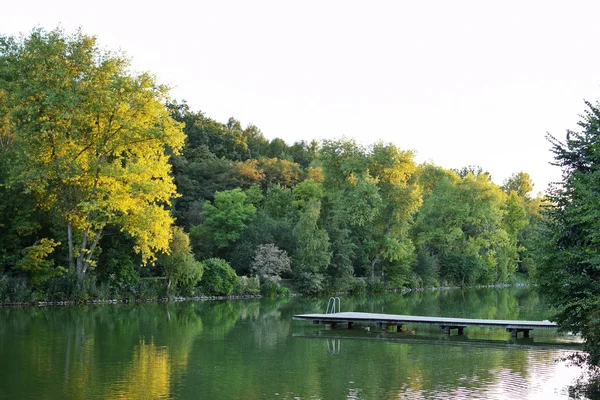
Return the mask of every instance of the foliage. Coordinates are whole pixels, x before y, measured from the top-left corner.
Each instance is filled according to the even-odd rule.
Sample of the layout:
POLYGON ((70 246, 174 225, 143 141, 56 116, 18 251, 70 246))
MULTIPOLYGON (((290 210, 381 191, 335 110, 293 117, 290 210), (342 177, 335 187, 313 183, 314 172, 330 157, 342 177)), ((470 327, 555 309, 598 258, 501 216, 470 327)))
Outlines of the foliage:
POLYGON ((249 201, 246 195, 240 188, 215 193, 214 205, 207 201, 203 207, 202 218, 203 216, 203 224, 210 233, 213 240, 217 248, 224 248, 239 238, 241 233, 246 226, 245 222, 256 213, 256 208, 249 201))
POLYGON ((333 292, 350 289, 349 288, 354 278, 354 268, 353 264, 356 254, 357 245, 352 241, 351 232, 347 224, 347 215, 339 210, 342 201, 335 202, 337 207, 332 209, 329 214, 326 225, 326 229, 330 242, 331 260, 326 270, 327 280, 327 288, 333 292))
POLYGON ((233 295, 249 295, 254 296, 260 294, 260 282, 258 277, 254 277, 240 276, 233 290, 233 295))
POLYGON ((275 283, 281 280, 281 274, 291 272, 291 260, 288 256, 285 250, 281 250, 271 243, 263 245, 259 245, 256 249, 255 255, 253 259, 250 267, 252 274, 258 277, 262 284, 269 282, 275 283))
POLYGON ((324 272, 330 261, 329 244, 329 239, 326 231, 318 226, 318 221, 320 212, 321 204, 318 200, 311 199, 306 205, 294 230, 294 234, 297 243, 297 247, 294 258, 294 269, 295 281, 300 291, 309 294, 315 294, 323 291, 325 283, 324 272))
POLYGON ((172 219, 164 206, 177 193, 171 177, 166 150, 176 153, 182 148, 184 137, 180 125, 170 118, 163 104, 169 89, 158 84, 150 74, 133 75, 127 70, 129 61, 123 56, 100 50, 95 39, 80 32, 67 37, 60 29, 49 32, 38 29, 22 39, 0 37, 0 91, 6 93, 3 110, 12 137, 16 160, 12 165, 14 181, 23 183, 27 191, 39 198, 39 205, 55 211, 62 217, 67 230, 71 270, 75 263, 80 278, 94 263, 95 251, 103 229, 109 222, 119 225, 135 239, 135 248, 144 261, 153 259, 155 251, 167 249, 172 219))
POLYGON ((260 290, 261 294, 266 297, 272 298, 278 296, 285 296, 290 295, 291 291, 277 282, 271 281, 267 281, 261 285, 260 290))
POLYGON ((201 280, 203 273, 203 267, 201 263, 195 260, 191 249, 189 236, 179 227, 172 227, 172 238, 170 242, 168 253, 159 257, 159 262, 168 281, 167 290, 170 290, 172 285, 176 286, 179 285, 187 289, 193 288, 201 280))
POLYGON ((226 296, 231 294, 238 280, 238 277, 235 272, 225 260, 217 258, 210 258, 202 262, 204 269, 204 273, 203 278, 200 283, 200 286, 204 294, 218 296, 226 296))
MULTIPOLYGON (((258 127, 235 120, 217 121, 181 102, 170 102, 167 89, 148 73, 133 74, 124 54, 101 50, 92 36, 37 29, 26 37, 0 37, 0 275, 16 286, 10 298, 55 298, 75 300, 118 297, 163 296, 166 289, 187 296, 198 286, 219 294, 231 291, 227 282, 235 277, 223 266, 197 283, 202 271, 190 251, 190 242, 197 260, 221 258, 231 264, 239 276, 251 274, 252 261, 268 244, 282 253, 265 255, 262 293, 271 296, 285 291, 273 282, 289 267, 266 267, 267 259, 284 260, 283 251, 290 257, 294 288, 305 293, 348 290, 360 292, 412 286, 437 286, 440 282, 462 284, 512 282, 515 272, 532 276, 539 273, 537 266, 547 232, 541 209, 546 200, 531 197, 532 181, 528 174, 519 171, 498 187, 481 167, 470 166, 454 171, 428 163, 416 165, 413 152, 382 141, 366 147, 351 139, 299 141, 290 146, 280 138, 266 139, 258 127), (78 278, 53 276, 66 261, 78 278), (31 275, 29 284, 15 278, 25 272, 31 275)), ((234 291, 257 293, 258 285, 250 278, 241 280, 234 291)))
POLYGON ((29 284, 28 286, 26 279, 20 278, 10 278, 5 275, 0 275, 0 303, 23 303, 30 302, 35 300, 34 292, 29 284))
POLYGON ((31 284, 38 285, 52 277, 60 276, 68 271, 62 267, 54 267, 54 261, 47 259, 48 255, 54 252, 55 247, 61 244, 51 239, 43 238, 34 244, 22 250, 23 258, 17 262, 17 268, 29 274, 31 284))
POLYGON ((529 174, 522 172, 518 172, 520 173, 513 174, 503 182, 502 189, 508 194, 514 191, 521 198, 526 199, 530 199, 530 193, 533 189, 533 182, 529 174))
POLYGON ((255 256, 256 248, 260 245, 272 243, 280 249, 284 250, 288 255, 293 256, 295 249, 296 243, 293 236, 293 231, 294 221, 287 216, 279 219, 271 217, 264 208, 257 211, 256 215, 249 223, 247 227, 242 233, 231 254, 231 265, 239 275, 250 274, 250 261, 255 256))
MULTIPOLYGON (((516 270, 516 235, 521 226, 517 218, 524 218, 519 203, 507 203, 507 196, 495 185, 491 183, 487 174, 474 175, 469 173, 455 184, 446 176, 440 180, 420 209, 416 223, 415 230, 419 246, 426 246, 431 255, 437 257, 441 278, 455 284, 464 284, 503 282, 516 270), (507 216, 507 207, 512 214, 507 216)), ((424 261, 422 254, 420 262, 424 261)))
POLYGON ((98 258, 98 264, 95 270, 96 275, 100 281, 115 287, 122 287, 137 283, 139 279, 139 274, 136 267, 141 261, 133 250, 134 242, 132 238, 125 232, 121 232, 118 226, 112 225, 107 225, 104 230, 102 238, 98 246, 103 250, 98 258))
POLYGON ((598 194, 600 187, 600 107, 587 102, 588 108, 579 123, 580 131, 567 131, 566 141, 562 142, 551 136, 548 137, 554 154, 554 165, 561 167, 563 174, 562 182, 552 187, 549 193, 551 205, 547 208, 548 218, 548 243, 543 261, 539 266, 537 276, 540 290, 558 310, 554 318, 560 325, 562 330, 581 334, 586 341, 585 347, 589 354, 588 362, 596 367, 600 365, 600 249, 600 198, 598 194))

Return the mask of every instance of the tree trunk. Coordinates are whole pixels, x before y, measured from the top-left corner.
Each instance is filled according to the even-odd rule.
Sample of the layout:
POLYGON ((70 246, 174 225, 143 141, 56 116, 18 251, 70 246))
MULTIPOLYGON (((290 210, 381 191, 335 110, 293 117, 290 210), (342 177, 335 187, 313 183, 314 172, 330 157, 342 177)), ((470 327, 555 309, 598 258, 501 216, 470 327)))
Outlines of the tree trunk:
POLYGON ((90 264, 90 261, 94 251, 101 237, 104 225, 97 231, 95 239, 89 250, 89 252, 83 264, 83 275, 85 275, 90 264))
POLYGON ((69 219, 67 227, 68 244, 69 254, 69 273, 73 273, 74 266, 73 251, 72 225, 69 219))

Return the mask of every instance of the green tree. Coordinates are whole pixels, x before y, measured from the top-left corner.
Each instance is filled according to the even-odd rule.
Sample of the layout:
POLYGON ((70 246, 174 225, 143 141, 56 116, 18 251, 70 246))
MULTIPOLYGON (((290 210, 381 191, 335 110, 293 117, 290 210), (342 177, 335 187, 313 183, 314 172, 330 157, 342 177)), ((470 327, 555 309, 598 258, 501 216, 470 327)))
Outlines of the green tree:
POLYGON ((193 288, 201 280, 203 273, 203 265, 194 259, 190 244, 190 240, 188 236, 181 227, 172 227, 172 238, 169 245, 169 253, 163 255, 159 258, 159 262, 168 281, 167 286, 167 291, 170 292, 172 285, 175 286, 179 285, 187 289, 193 288))
POLYGON ((60 245, 60 242, 56 242, 51 239, 43 238, 35 244, 26 248, 22 251, 23 257, 17 264, 17 268, 29 274, 30 282, 34 285, 40 284, 53 277, 62 275, 67 271, 62 267, 54 267, 54 261, 47 259, 47 256, 53 252, 56 246, 60 245))
POLYGON ((404 151, 391 144, 379 142, 373 146, 372 154, 369 160, 369 172, 377 182, 383 202, 381 211, 373 227, 372 236, 376 244, 376 251, 372 256, 369 270, 372 277, 378 263, 381 263, 381 270, 388 285, 392 287, 401 287, 407 283, 410 275, 410 267, 415 258, 415 248, 409 234, 414 215, 421 203, 420 189, 416 181, 417 166, 414 160, 414 153, 410 151, 404 151))
POLYGON ((306 205, 294 230, 294 235, 297 242, 297 247, 294 259, 294 274, 296 283, 301 291, 308 294, 315 294, 322 291, 325 287, 324 274, 331 258, 329 250, 329 239, 326 231, 318 226, 320 214, 321 204, 318 200, 312 199, 306 205))
POLYGON ((351 231, 347 222, 347 219, 342 207, 340 207, 341 199, 338 199, 337 206, 330 211, 325 226, 330 242, 330 247, 331 259, 326 271, 326 286, 330 291, 348 290, 354 276, 354 267, 353 263, 355 259, 357 246, 352 240, 350 235, 351 231))
POLYGON ((219 296, 226 296, 231 294, 239 278, 238 277, 235 272, 225 260, 217 258, 210 258, 202 262, 204 269, 204 274, 200 284, 200 286, 204 294, 219 296))
POLYGON ((119 225, 133 237, 143 260, 152 259, 156 251, 167 250, 172 217, 166 207, 176 192, 172 181, 166 150, 177 153, 183 145, 184 135, 179 124, 171 118, 164 106, 169 88, 158 84, 150 74, 133 75, 128 70, 128 61, 124 56, 100 50, 95 39, 80 32, 67 37, 60 29, 49 32, 38 29, 22 39, 0 37, 0 90, 3 94, 6 124, 13 138, 17 162, 13 164, 15 181, 23 182, 28 191, 37 196, 41 206, 51 209, 64 219, 69 250, 69 267, 82 277, 94 262, 95 251, 104 228, 109 222, 119 225))
MULTIPOLYGON (((508 197, 496 185, 491 182, 487 174, 474 175, 469 173, 454 185, 448 176, 442 179, 433 189, 419 211, 415 226, 417 245, 436 259, 439 264, 439 272, 442 279, 458 284, 504 282, 516 270, 516 244, 515 231, 519 229, 519 218, 524 218, 519 203, 506 203, 508 197), (507 216, 507 206, 511 213, 507 216)), ((420 259, 424 262, 427 257, 426 253, 422 253, 420 259)))
POLYGON ((204 230, 206 228, 217 248, 224 248, 239 239, 241 233, 246 227, 246 223, 256 212, 256 208, 250 202, 246 195, 240 188, 215 193, 214 205, 207 201, 204 205, 202 214, 204 230))
POLYGON ((290 256, 294 255, 296 244, 293 234, 294 220, 287 216, 280 218, 274 218, 263 208, 258 210, 255 216, 249 223, 247 227, 242 233, 238 242, 236 242, 231 254, 231 265, 236 271, 238 275, 245 275, 250 273, 250 266, 248 260, 254 258, 257 246, 272 243, 280 249, 285 251, 290 256))
POLYGON ((600 126, 600 106, 585 102, 588 108, 579 122, 580 131, 567 131, 567 138, 564 143, 549 135, 555 160, 553 164, 562 168, 563 180, 549 189, 550 205, 547 209, 548 215, 548 234, 545 255, 537 273, 540 290, 558 310, 554 317, 563 330, 581 334, 585 341, 585 348, 589 355, 588 361, 591 365, 600 366, 600 195, 600 126))
POLYGON ((505 180, 501 188, 508 194, 512 191, 516 192, 518 196, 524 199, 530 199, 530 193, 533 189, 533 182, 529 174, 523 172, 519 172, 510 176, 510 177, 505 180))

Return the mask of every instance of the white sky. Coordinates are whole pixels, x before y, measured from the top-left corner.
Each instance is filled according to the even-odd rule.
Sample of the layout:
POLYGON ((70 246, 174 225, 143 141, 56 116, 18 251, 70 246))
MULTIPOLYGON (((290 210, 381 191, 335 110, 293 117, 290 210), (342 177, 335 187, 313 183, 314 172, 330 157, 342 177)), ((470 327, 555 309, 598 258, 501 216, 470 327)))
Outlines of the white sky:
POLYGON ((112 49, 123 49, 133 60, 134 69, 153 72, 161 82, 173 85, 173 97, 223 123, 232 115, 244 124, 256 124, 268 139, 280 137, 287 141, 351 137, 366 145, 380 139, 417 152, 417 162, 431 161, 448 169, 477 164, 488 170, 499 184, 512 173, 522 171, 530 173, 539 191, 561 176, 558 169, 547 164, 553 159, 544 136, 547 131, 562 139, 567 129, 577 129, 578 116, 584 109, 583 99, 600 101, 600 53, 597 48, 599 1, 482 1, 270 1, 114 1, 23 0, 3 3, 0 15, 0 35, 27 33, 36 25, 51 29, 60 24, 70 33, 80 26, 85 33, 98 36, 100 44, 112 49))

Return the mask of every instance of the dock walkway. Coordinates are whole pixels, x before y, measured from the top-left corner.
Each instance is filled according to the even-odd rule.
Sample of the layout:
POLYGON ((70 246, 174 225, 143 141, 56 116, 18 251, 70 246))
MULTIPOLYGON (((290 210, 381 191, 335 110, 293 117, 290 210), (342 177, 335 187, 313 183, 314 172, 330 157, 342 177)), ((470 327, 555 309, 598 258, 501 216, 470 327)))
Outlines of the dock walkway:
POLYGON ((411 324, 419 324, 438 325, 443 329, 445 333, 449 334, 451 329, 457 329, 459 335, 462 335, 465 328, 469 326, 494 328, 504 328, 514 336, 516 337, 519 332, 523 333, 524 337, 528 337, 531 330, 536 329, 554 329, 558 328, 558 324, 547 321, 503 320, 457 318, 384 314, 357 312, 340 312, 336 313, 316 314, 306 314, 294 315, 292 319, 299 320, 311 320, 316 324, 330 324, 332 328, 336 328, 338 323, 347 323, 350 329, 355 322, 374 323, 385 328, 392 326, 397 327, 398 331, 401 331, 403 325, 411 324))

